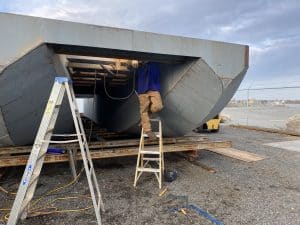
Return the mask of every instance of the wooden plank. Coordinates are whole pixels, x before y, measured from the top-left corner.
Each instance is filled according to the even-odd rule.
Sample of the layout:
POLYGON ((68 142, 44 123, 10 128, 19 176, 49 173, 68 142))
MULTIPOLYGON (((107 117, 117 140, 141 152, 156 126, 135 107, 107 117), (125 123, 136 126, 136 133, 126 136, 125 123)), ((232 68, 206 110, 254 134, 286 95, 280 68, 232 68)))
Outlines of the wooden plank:
POLYGON ((266 132, 271 133, 276 133, 285 135, 296 136, 300 136, 300 133, 296 132, 288 131, 279 129, 269 128, 264 128, 256 126, 242 125, 230 125, 231 127, 238 128, 246 129, 250 130, 266 132))
MULTIPOLYGON (((93 142, 89 143, 89 148, 90 150, 97 149, 102 149, 120 147, 138 146, 139 142, 139 139, 128 139, 124 140, 102 141, 93 142)), ((207 140, 207 137, 203 136, 185 136, 187 137, 171 138, 164 138, 164 144, 172 144, 190 142, 198 142, 207 140)), ((9 147, 1 147, 0 150, 0 155, 13 154, 19 154, 30 153, 32 146, 13 146, 9 147)), ((75 144, 64 144, 52 145, 49 147, 63 148, 61 149, 75 148, 79 148, 78 144, 77 143, 75 144)), ((157 143, 157 141, 152 141, 146 140, 144 145, 152 145, 157 143)))
POLYGON ((250 162, 257 161, 261 160, 265 158, 264 156, 257 155, 257 154, 244 151, 239 150, 234 148, 208 148, 207 150, 223 155, 233 158, 241 160, 246 162, 250 162))
POLYGON ((232 142, 230 141, 202 141, 198 143, 198 148, 197 148, 198 150, 210 148, 231 148, 232 146, 232 142))
MULTIPOLYGON (((114 148, 106 150, 90 151, 92 159, 96 159, 107 158, 117 157, 130 156, 137 155, 138 149, 138 147, 131 147, 129 148, 114 148)), ((26 165, 27 160, 29 156, 30 155, 18 155, 14 156, 0 157, 0 167, 17 166, 22 165, 26 165)), ((164 152, 189 151, 190 151, 196 148, 197 148, 197 144, 193 144, 195 145, 168 145, 164 146, 164 152)), ((68 161, 69 159, 67 154, 53 155, 48 154, 45 158, 45 163, 49 163, 64 162, 68 161)), ((78 153, 77 158, 77 159, 81 160, 82 158, 80 153, 78 153)))
MULTIPOLYGON (((231 146, 231 142, 227 141, 216 141, 212 142, 208 141, 201 142, 178 143, 174 144, 164 144, 164 152, 173 152, 188 151, 192 151, 200 149, 205 149, 215 147, 221 148, 225 146, 231 146)), ((100 148, 96 150, 92 150, 90 151, 92 159, 99 159, 116 157, 131 156, 137 155, 138 150, 138 146, 134 146, 132 147, 123 147, 111 148, 104 150, 100 148)), ((0 157, 0 167, 18 166, 22 165, 26 165, 29 154, 25 155, 5 156, 0 157)), ((45 158, 45 163, 67 162, 69 159, 67 154, 53 155, 48 154, 45 158)), ((78 152, 77 158, 80 160, 82 155, 78 152)))

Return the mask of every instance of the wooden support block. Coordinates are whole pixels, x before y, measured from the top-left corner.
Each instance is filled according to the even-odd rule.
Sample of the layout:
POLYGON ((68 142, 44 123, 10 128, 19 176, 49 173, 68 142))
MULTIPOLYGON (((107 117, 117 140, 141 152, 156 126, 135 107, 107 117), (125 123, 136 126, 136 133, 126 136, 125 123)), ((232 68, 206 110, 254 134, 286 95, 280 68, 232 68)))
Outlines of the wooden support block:
POLYGON ((241 160, 246 162, 250 162, 257 161, 261 160, 265 158, 264 156, 257 155, 257 154, 244 151, 239 150, 234 148, 208 148, 207 150, 223 155, 233 158, 241 160))
MULTIPOLYGON (((101 141, 93 142, 89 143, 89 149, 92 150, 102 150, 104 149, 124 147, 137 146, 139 145, 139 139, 128 139, 126 140, 103 141, 101 141)), ((206 136, 184 136, 184 137, 172 138, 164 138, 164 145, 168 144, 172 144, 193 143, 203 143, 206 147, 209 142, 206 136)), ((11 147, 1 147, 0 150, 0 157, 2 157, 2 155, 13 154, 21 154, 30 153, 32 149, 32 146, 13 146, 11 147)), ((78 144, 74 144, 63 144, 51 145, 51 147, 55 147, 64 149, 75 148, 73 149, 79 148, 78 144)), ((157 141, 149 140, 145 140, 145 145, 150 145, 157 144, 157 141)), ((220 144, 217 145, 220 146, 220 144)))
MULTIPOLYGON (((99 142, 92 142, 89 146, 90 152, 92 159, 99 159, 116 157, 131 156, 137 155, 138 151, 138 140, 123 140, 119 141, 99 142)), ((214 148, 222 148, 231 147, 231 141, 210 141, 203 137, 182 137, 180 138, 167 138, 164 142, 164 152, 181 152, 192 151, 195 156, 197 150, 203 149, 214 148)), ((30 146, 25 146, 21 147, 10 147, 0 148, 0 167, 6 167, 15 166, 26 165, 28 157, 32 147, 30 146), (13 155, 7 156, 6 154, 12 152, 13 155)), ((68 154, 64 154, 56 155, 47 154, 45 158, 45 163, 49 163, 66 162, 70 160, 68 154)), ((78 148, 78 145, 70 144, 59 145, 59 147, 66 150, 70 149, 75 150, 78 148)), ((144 144, 148 146, 146 147, 153 145, 153 142, 149 141, 144 144)), ((81 160, 81 156, 82 155, 78 154, 76 159, 81 160)))

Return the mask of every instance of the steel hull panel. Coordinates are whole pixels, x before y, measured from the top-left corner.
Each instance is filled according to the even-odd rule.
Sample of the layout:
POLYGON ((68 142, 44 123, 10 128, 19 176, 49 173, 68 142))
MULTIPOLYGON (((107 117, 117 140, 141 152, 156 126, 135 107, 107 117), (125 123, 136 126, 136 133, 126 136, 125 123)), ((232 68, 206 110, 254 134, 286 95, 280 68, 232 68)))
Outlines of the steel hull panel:
POLYGON ((41 18, 4 13, 0 13, 0 26, 1 30, 0 41, 0 71, 7 66, 37 46, 43 43, 60 44, 61 54, 70 54, 75 47, 82 46, 81 50, 77 50, 77 54, 86 54, 84 50, 88 47, 92 47, 96 49, 92 54, 97 55, 97 49, 118 50, 131 54, 132 58, 148 53, 147 57, 154 55, 164 55, 170 58, 182 57, 201 58, 218 74, 224 77, 233 78, 240 72, 242 67, 248 66, 248 59, 245 55, 245 45, 191 38, 145 32, 86 24, 41 18))
MULTIPOLYGON (((32 143, 42 116, 55 76, 60 75, 68 75, 64 65, 65 61, 59 54, 73 54, 104 57, 124 57, 149 60, 168 61, 169 64, 161 64, 161 71, 162 95, 164 108, 159 114, 164 125, 164 136, 178 136, 186 134, 220 112, 230 100, 239 86, 248 68, 248 46, 214 41, 165 35, 115 28, 106 27, 9 14, 0 13, 0 50, 0 145, 23 145, 32 143)), ((97 113, 101 114, 101 122, 114 131, 120 131, 134 133, 139 133, 139 106, 138 99, 136 95, 124 102, 112 102, 113 108, 107 112, 103 109, 101 98, 97 107, 97 113)), ((72 122, 68 108, 65 104, 60 115, 57 130, 64 132, 72 131, 72 122)))
MULTIPOLYGON (((0 106, 2 113, 4 123, 12 143, 16 145, 24 145, 32 143, 39 126, 52 86, 54 82, 54 77, 63 71, 58 69, 55 62, 55 54, 45 45, 41 45, 41 46, 32 51, 5 69, 0 76, 0 106)), ((70 115, 70 111, 67 107, 65 98, 64 105, 58 119, 60 122, 56 129, 59 132, 69 131, 72 127, 71 119, 70 115)), ((7 145, 8 143, 0 139, 0 144, 7 145)))
MULTIPOLYGON (((246 71, 242 71, 237 78, 227 83, 225 88, 221 78, 215 74, 213 70, 201 59, 188 62, 184 65, 179 65, 170 67, 162 68, 162 98, 164 106, 162 111, 153 116, 159 117, 162 120, 165 136, 180 136, 188 133, 219 113, 232 97, 238 87, 244 76, 246 71)), ((112 115, 108 125, 112 130, 135 133, 139 134, 139 105, 137 96, 132 96, 127 102, 122 104, 112 115)))

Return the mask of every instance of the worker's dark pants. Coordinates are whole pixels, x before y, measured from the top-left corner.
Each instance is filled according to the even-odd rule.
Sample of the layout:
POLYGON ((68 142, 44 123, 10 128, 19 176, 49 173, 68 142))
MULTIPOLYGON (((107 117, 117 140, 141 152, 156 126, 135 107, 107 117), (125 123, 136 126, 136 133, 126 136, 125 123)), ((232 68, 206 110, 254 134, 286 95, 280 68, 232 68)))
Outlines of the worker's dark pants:
POLYGON ((163 107, 163 106, 160 94, 158 91, 149 91, 143 94, 139 94, 140 109, 141 119, 141 124, 145 132, 151 131, 151 124, 149 118, 149 113, 155 113, 160 111, 163 107))

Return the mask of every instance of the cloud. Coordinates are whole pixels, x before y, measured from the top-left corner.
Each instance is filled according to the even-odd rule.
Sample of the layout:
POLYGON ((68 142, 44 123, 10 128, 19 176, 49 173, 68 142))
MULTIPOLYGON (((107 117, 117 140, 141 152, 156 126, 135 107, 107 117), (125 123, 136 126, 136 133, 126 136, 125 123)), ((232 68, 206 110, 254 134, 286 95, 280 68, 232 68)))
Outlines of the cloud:
POLYGON ((11 2, 10 8, 13 8, 13 12, 19 14, 23 14, 27 15, 47 18, 67 20, 75 20, 79 22, 85 17, 95 14, 100 9, 93 5, 87 4, 83 1, 76 1, 78 0, 73 1, 65 0, 57 1, 49 0, 39 1, 33 0, 24 5, 24 1, 15 0, 11 2))
POLYGON ((98 9, 96 7, 92 7, 85 4, 81 4, 74 6, 74 5, 69 3, 69 2, 64 1, 54 6, 44 5, 31 9, 33 10, 28 13, 28 15, 42 17, 57 19, 70 20, 74 19, 79 16, 82 17, 82 14, 92 14, 96 13, 98 9))

